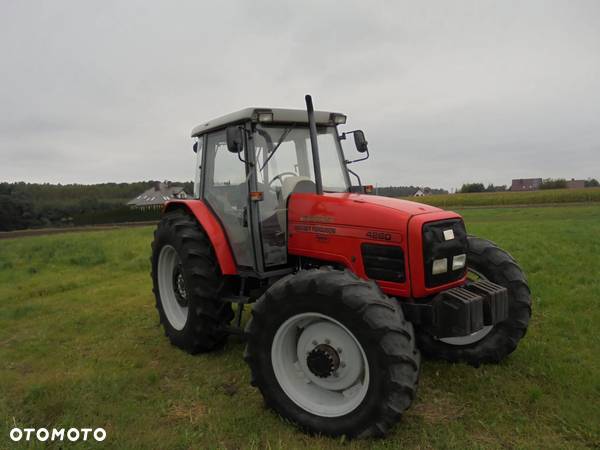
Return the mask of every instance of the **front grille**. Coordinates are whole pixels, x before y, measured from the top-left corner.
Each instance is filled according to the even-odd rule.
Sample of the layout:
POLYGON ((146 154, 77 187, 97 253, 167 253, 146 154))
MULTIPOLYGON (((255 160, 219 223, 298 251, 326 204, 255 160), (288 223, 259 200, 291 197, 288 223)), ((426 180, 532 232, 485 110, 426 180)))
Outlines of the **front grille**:
POLYGON ((405 272, 404 255, 402 247, 362 243, 361 247, 362 257, 366 275, 371 279, 395 282, 405 282, 405 272))
POLYGON ((453 257, 459 255, 467 253, 467 236, 465 227, 463 221, 459 219, 449 219, 441 221, 427 223, 423 225, 423 254, 425 269, 425 282, 427 287, 430 288, 446 284, 458 280, 464 276, 466 271, 466 267, 456 270, 452 270, 452 263, 453 257), (447 259, 446 270, 447 271, 433 275, 433 261, 442 259, 447 259), (452 239, 447 238, 453 235, 452 239))

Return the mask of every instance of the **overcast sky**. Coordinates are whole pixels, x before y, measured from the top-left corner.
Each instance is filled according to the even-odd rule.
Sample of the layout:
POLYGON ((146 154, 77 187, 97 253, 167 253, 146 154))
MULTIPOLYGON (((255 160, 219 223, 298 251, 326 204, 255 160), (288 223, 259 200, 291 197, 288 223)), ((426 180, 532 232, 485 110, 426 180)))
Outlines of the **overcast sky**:
POLYGON ((364 182, 382 185, 425 185, 449 188, 473 181, 508 185, 512 177, 600 177, 600 1, 446 1, 380 2, 188 1, 54 1, 3 0, 0 4, 0 181, 83 183, 153 179, 189 180, 194 176, 190 131, 196 124, 249 105, 304 108, 303 94, 312 93, 316 108, 348 113, 348 129, 363 128, 370 145, 371 159, 353 168, 362 174, 364 182))

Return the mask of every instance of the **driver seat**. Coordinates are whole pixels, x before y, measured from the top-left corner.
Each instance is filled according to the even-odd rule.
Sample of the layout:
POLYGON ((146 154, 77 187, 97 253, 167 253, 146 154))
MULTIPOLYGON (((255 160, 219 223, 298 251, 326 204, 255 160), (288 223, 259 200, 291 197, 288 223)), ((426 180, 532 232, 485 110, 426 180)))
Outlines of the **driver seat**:
POLYGON ((302 176, 291 176, 285 178, 282 180, 281 199, 283 203, 282 207, 285 208, 286 206, 287 198, 291 193, 295 192, 316 193, 316 186, 310 177, 302 176))
POLYGON ((279 207, 277 210, 277 217, 282 231, 287 232, 286 228, 287 222, 286 218, 287 214, 287 200, 290 194, 295 192, 302 193, 316 193, 316 186, 310 177, 302 176, 289 176, 282 179, 282 183, 281 194, 279 200, 279 207))

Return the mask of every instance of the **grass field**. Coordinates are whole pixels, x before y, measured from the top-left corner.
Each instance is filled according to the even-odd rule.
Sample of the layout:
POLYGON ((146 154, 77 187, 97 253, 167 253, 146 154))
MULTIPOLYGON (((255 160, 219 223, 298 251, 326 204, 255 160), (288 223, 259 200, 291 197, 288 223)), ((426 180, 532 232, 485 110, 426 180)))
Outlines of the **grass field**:
MULTIPOLYGON (((441 207, 470 207, 493 206, 491 207, 526 205, 526 206, 548 204, 582 203, 591 202, 600 202, 600 188, 585 188, 583 189, 566 189, 544 190, 525 192, 495 192, 479 193, 436 195, 426 196, 417 198, 419 202, 441 207)), ((413 198, 407 198, 410 200, 416 200, 413 198)))
MULTIPOLYGON (((260 394, 248 384, 249 373, 242 359, 243 344, 233 337, 225 349, 215 354, 191 356, 170 346, 159 327, 150 286, 148 259, 152 228, 144 228, 0 240, 0 449, 16 447, 7 437, 11 427, 104 427, 109 434, 104 444, 86 443, 89 448, 153 448, 176 449, 199 448, 343 448, 347 449, 438 448, 600 448, 600 257, 600 204, 584 206, 463 210, 469 232, 492 239, 512 253, 525 268, 532 288, 534 314, 529 332, 515 353, 501 364, 479 367, 424 361, 417 401, 386 440, 344 442, 339 439, 306 436, 264 408, 260 394)), ((87 445, 66 443, 63 448, 83 448, 87 445)))

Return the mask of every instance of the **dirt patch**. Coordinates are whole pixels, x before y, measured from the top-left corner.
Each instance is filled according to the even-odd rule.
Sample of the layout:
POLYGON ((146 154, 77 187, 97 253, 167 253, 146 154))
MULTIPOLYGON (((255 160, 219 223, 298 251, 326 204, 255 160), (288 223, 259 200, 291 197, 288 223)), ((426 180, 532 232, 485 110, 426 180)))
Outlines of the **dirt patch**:
POLYGON ((206 414, 207 410, 205 406, 199 402, 194 402, 192 403, 174 403, 168 408, 167 415, 167 419, 174 421, 184 421, 191 424, 197 424, 206 414))
POLYGON ((407 415, 417 417, 428 423, 439 424, 448 422, 462 417, 467 409, 467 405, 460 401, 457 397, 450 393, 438 390, 429 390, 419 400, 407 413, 407 415))

